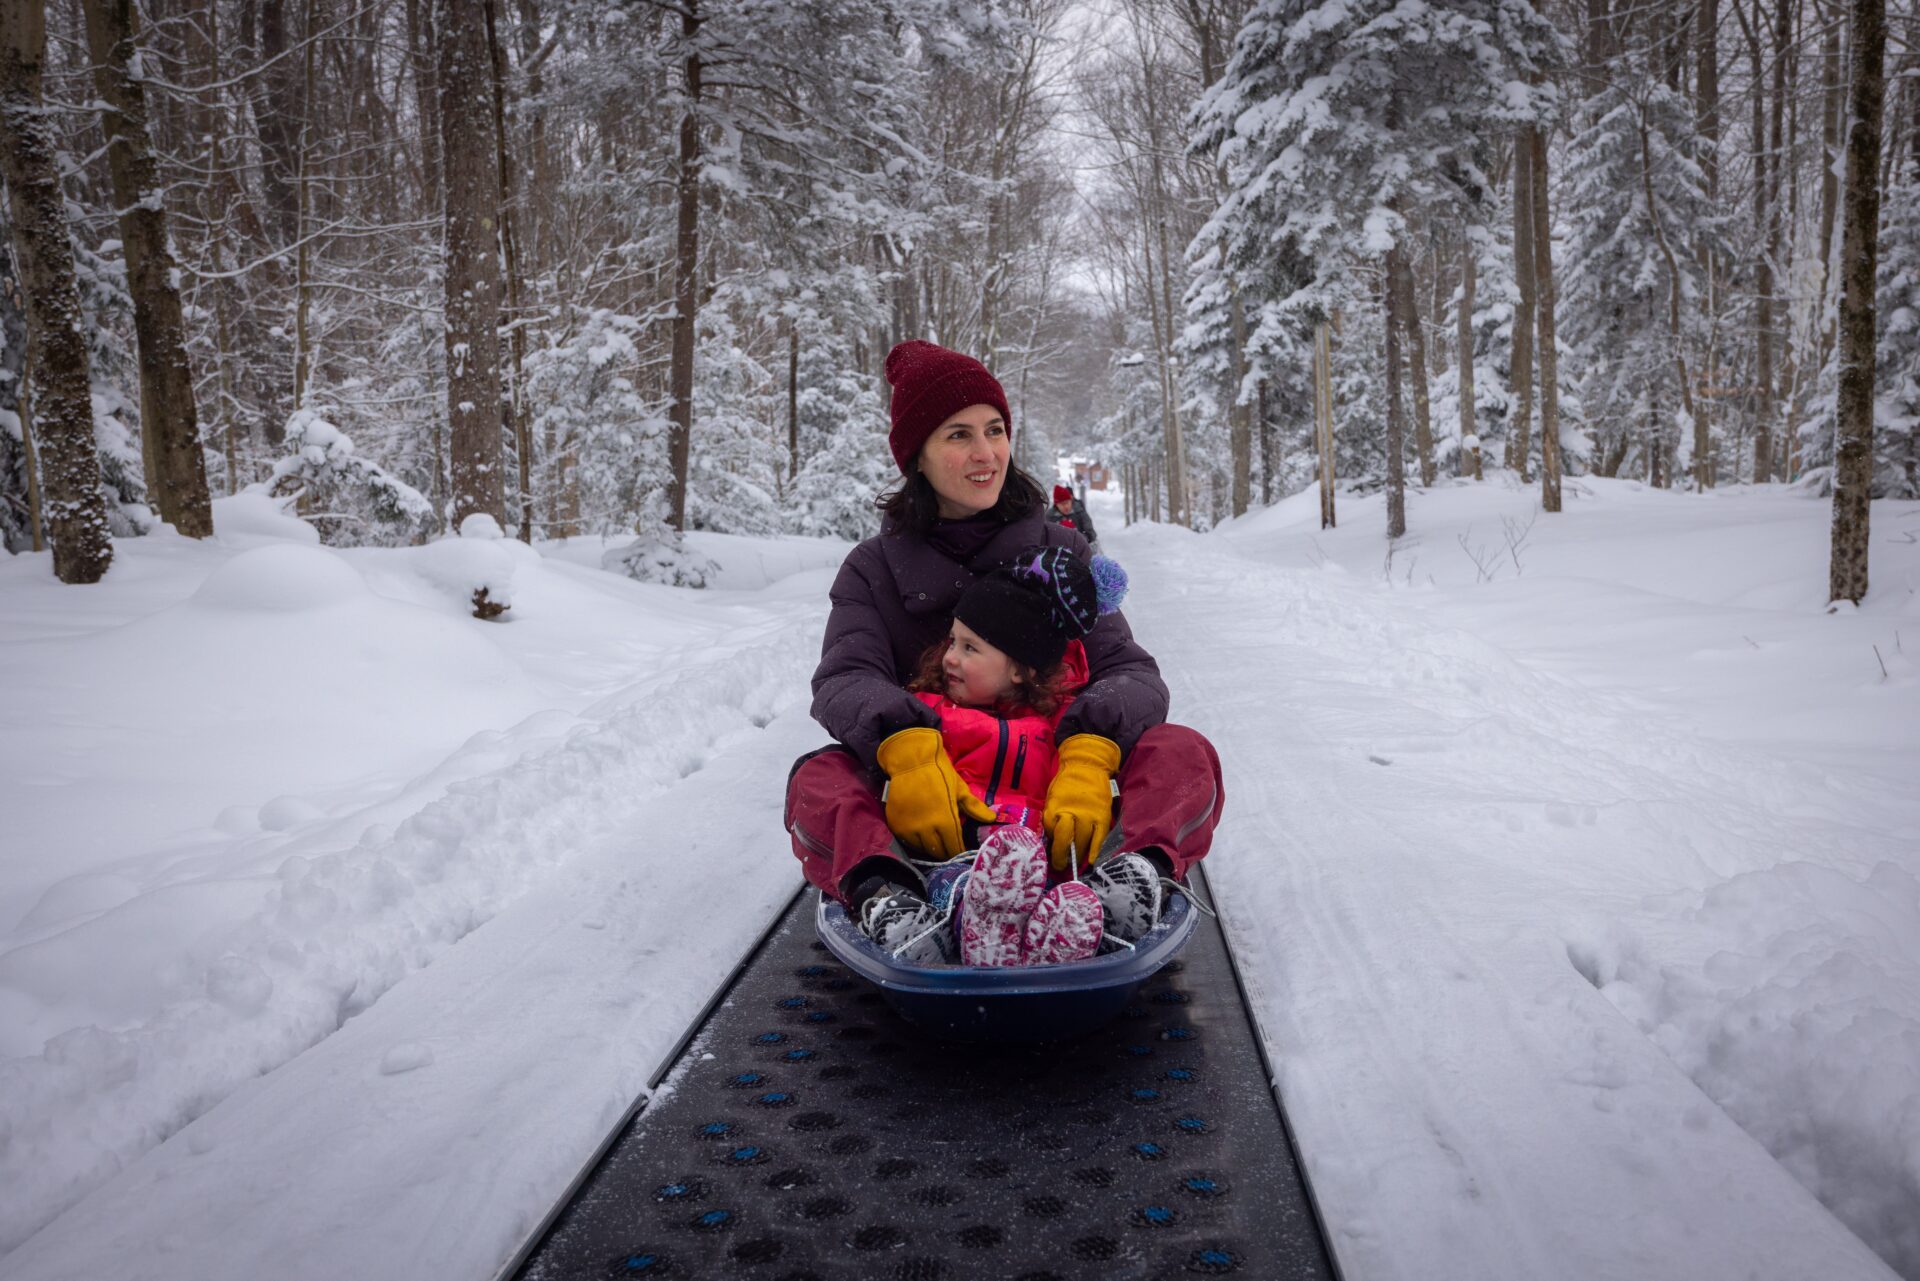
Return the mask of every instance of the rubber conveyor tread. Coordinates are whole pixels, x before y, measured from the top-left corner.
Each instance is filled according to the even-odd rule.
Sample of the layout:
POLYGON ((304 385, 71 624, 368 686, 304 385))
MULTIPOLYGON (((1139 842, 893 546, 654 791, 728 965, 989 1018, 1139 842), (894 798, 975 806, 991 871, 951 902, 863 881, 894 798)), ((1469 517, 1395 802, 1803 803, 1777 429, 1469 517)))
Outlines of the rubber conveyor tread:
POLYGON ((1111 1279, 1236 1275, 1269 1280, 1335 1276, 1216 923, 1207 920, 1178 960, 1148 981, 1114 1023, 1071 1042, 1021 1047, 948 1046, 926 1039, 895 1017, 875 988, 834 964, 812 932, 814 895, 800 895, 673 1067, 666 1095, 633 1118, 532 1248, 517 1275, 529 1281, 615 1277, 766 1277, 769 1281, 968 1278, 1111 1279))

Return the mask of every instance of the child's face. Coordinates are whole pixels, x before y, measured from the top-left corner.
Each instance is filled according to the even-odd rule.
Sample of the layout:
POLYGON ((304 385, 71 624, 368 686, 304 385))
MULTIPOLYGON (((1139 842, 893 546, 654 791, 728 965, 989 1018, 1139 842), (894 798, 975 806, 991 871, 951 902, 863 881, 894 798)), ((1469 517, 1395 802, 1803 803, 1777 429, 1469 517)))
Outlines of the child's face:
POLYGON ((947 697, 957 704, 973 707, 991 706, 1011 696, 1022 682, 1011 658, 957 619, 951 625, 950 643, 943 659, 947 697))

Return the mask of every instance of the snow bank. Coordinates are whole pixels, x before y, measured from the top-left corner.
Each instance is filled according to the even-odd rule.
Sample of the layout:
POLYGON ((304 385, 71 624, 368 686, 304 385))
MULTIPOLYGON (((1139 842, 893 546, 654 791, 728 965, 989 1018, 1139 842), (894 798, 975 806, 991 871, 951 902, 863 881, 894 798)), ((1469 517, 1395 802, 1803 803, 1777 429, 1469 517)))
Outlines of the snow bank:
POLYGON ((812 654, 791 642, 792 622, 734 596, 731 609, 657 609, 678 594, 574 570, 481 526, 421 548, 330 551, 270 499, 245 494, 216 504, 217 540, 148 539, 119 545, 115 577, 90 596, 42 592, 24 577, 0 637, 0 670, 11 696, 0 714, 0 803, 12 824, 0 884, 0 1184, 0 1248, 9 1248, 242 1084, 300 1055, 534 886, 654 792, 697 768, 715 738, 804 695, 812 654), (480 586, 515 607, 505 628, 471 618, 471 594, 480 586), (57 628, 33 615, 63 609, 57 628))

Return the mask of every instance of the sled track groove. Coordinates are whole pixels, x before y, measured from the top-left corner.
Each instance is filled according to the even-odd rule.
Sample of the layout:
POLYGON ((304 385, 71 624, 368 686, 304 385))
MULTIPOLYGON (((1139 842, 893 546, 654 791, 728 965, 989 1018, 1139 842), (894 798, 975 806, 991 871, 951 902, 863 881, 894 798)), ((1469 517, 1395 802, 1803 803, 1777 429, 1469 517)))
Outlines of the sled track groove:
POLYGON ((814 938, 811 892, 801 892, 751 950, 661 1070, 673 1087, 651 1107, 638 1103, 502 1275, 532 1281, 617 1277, 763 1277, 771 1281, 1002 1279, 1077 1281, 1235 1275, 1263 1280, 1338 1277, 1233 963, 1217 924, 1204 919, 1180 959, 1149 980, 1114 1023, 1068 1043, 1018 1047, 949 1046, 929 1041, 895 1017, 877 990, 845 971, 814 938))

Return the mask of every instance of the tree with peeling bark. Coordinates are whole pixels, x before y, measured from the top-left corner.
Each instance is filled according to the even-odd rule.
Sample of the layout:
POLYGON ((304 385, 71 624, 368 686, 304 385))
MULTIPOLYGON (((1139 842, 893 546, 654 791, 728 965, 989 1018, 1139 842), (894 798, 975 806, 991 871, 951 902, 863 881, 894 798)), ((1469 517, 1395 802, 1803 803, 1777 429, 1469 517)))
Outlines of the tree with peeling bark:
POLYGON ((187 537, 210 537, 213 524, 176 264, 169 236, 158 166, 150 137, 136 16, 132 0, 85 0, 85 21, 96 86, 104 103, 103 126, 108 140, 107 158, 127 269, 127 286, 133 301, 139 365, 141 421, 150 494, 162 518, 187 537))
POLYGON ((1846 158, 1837 398, 1838 448, 1834 474, 1829 599, 1860 602, 1869 589, 1870 502, 1873 473, 1876 287, 1880 193, 1880 167, 1886 28, 1885 0, 1852 0, 1850 11, 1851 73, 1845 148, 1846 158))
POLYGON ((105 575, 113 555, 95 445, 89 370, 51 118, 41 104, 46 37, 45 12, 40 0, 0 0, 0 172, 8 191, 12 238, 32 358, 23 423, 30 422, 42 477, 42 508, 56 576, 65 583, 94 583, 105 575))

